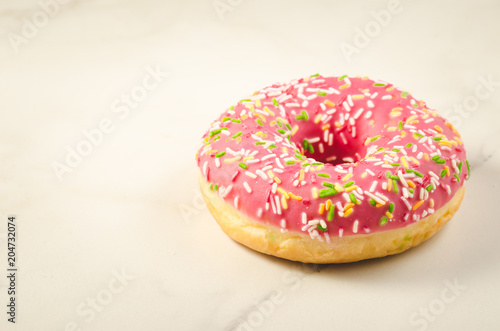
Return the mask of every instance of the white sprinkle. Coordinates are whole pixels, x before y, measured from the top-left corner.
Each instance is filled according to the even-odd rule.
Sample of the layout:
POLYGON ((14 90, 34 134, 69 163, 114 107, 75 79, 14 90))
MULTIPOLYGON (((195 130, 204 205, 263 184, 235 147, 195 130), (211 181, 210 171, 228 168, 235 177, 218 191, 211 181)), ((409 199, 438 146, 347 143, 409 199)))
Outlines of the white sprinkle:
POLYGON ((378 92, 375 92, 371 97, 371 99, 373 99, 377 97, 378 96, 378 92))
POLYGON ((304 109, 305 108, 308 106, 309 102, 306 100, 304 100, 301 105, 304 109))
POLYGON ((237 195, 234 199, 234 205, 237 210, 238 208, 239 199, 237 195))
POLYGON ((387 190, 388 186, 387 182, 383 181, 385 182, 382 182, 382 188, 383 190, 387 190))
POLYGON ((308 141, 310 144, 319 142, 320 140, 320 138, 319 137, 315 137, 315 138, 308 139, 308 141))
POLYGON ((215 163, 217 168, 221 168, 219 167, 221 166, 219 158, 215 158, 215 163))
POLYGON ((347 102, 345 100, 342 104, 342 105, 347 112, 349 112, 351 109, 347 102))
POLYGON ((410 209, 411 211, 412 207, 408 201, 405 197, 401 196, 401 198, 407 207, 409 211, 410 209))
POLYGON ((370 100, 367 101, 367 105, 369 108, 373 108, 374 107, 374 103, 370 100))
POLYGON ((400 180, 404 187, 408 188, 408 185, 406 180, 403 175, 401 170, 398 171, 398 176, 400 180))
POLYGON ((347 143, 348 143, 346 138, 343 132, 342 133, 341 131, 340 136, 345 145, 347 145, 347 143))
POLYGON ((261 158, 261 161, 264 161, 268 159, 277 156, 274 154, 271 154, 267 155, 261 158))
POLYGON ((263 180, 267 180, 268 177, 267 176, 261 169, 257 169, 256 172, 263 180))
POLYGON ((303 212, 302 215, 302 223, 305 224, 307 223, 307 216, 305 212, 303 212))
POLYGON ((258 208, 257 213, 257 217, 260 218, 261 218, 263 213, 263 209, 262 208, 258 208))
POLYGON ((323 143, 320 143, 319 145, 319 149, 320 153, 324 153, 324 148, 323 143))
POLYGON ((364 117, 367 119, 369 119, 371 117, 372 113, 371 111, 368 111, 365 115, 364 117))
POLYGON ((204 165, 203 166, 203 173, 205 177, 207 174, 208 161, 205 161, 204 165))
POLYGON ((327 157, 326 160, 327 162, 331 162, 337 159, 338 158, 334 155, 327 157))
POLYGON ((375 192, 375 195, 386 201, 389 201, 389 199, 385 196, 379 192, 375 192))
POLYGON ((330 240, 329 234, 326 232, 324 234, 325 239, 328 244, 330 244, 331 241, 330 240))
POLYGON ((429 171, 429 175, 433 177, 436 181, 439 181, 440 178, 433 172, 431 171, 429 171))
POLYGON ((359 116, 363 113, 364 109, 365 108, 360 108, 353 117, 355 120, 358 119, 359 116))
POLYGON ((245 175, 246 175, 254 179, 258 178, 257 177, 256 175, 249 171, 245 171, 245 175))
POLYGON ((358 220, 356 220, 353 225, 353 232, 356 233, 358 232, 358 224, 359 224, 358 220))
POLYGON ((366 172, 368 173, 372 176, 375 176, 375 173, 374 173, 369 169, 367 167, 366 172))
POLYGON ((369 192, 373 193, 378 183, 378 181, 374 181, 371 186, 369 190, 369 192))
POLYGON ((285 229, 286 227, 286 221, 287 220, 283 219, 281 221, 281 227, 285 229))
POLYGON ((351 202, 349 194, 348 194, 344 192, 342 195, 347 202, 351 202))
POLYGON ((409 196, 409 192, 407 188, 405 187, 403 187, 402 190, 403 192, 403 196, 406 198, 410 197, 409 196))
POLYGON ((329 93, 339 94, 341 93, 337 90, 331 87, 329 89, 329 93))
POLYGON ((390 95, 385 95, 380 98, 383 100, 388 100, 392 99, 392 96, 390 95))
POLYGON ((274 214, 278 213, 276 211, 276 207, 273 199, 272 198, 271 196, 270 200, 272 209, 274 214))
POLYGON ((343 233, 344 231, 342 227, 340 228, 339 229, 339 238, 343 236, 343 233))
POLYGON ((423 152, 419 152, 417 155, 417 159, 421 159, 423 155, 423 152))
POLYGON ((318 95, 316 94, 312 94, 310 95, 305 99, 309 100, 309 101, 314 99, 318 97, 318 95))
POLYGON ((356 126, 353 126, 352 129, 352 137, 355 138, 356 136, 356 126))
POLYGON ((458 170, 457 164, 455 159, 452 159, 452 166, 454 170, 458 175, 459 172, 459 168, 458 170))
POLYGON ((368 191, 364 191, 365 194, 372 198, 378 203, 384 205, 385 203, 384 201, 375 195, 368 191))
POLYGON ((415 153, 417 151, 418 147, 415 143, 412 148, 412 152, 415 153))
POLYGON ((449 185, 446 185, 446 189, 448 194, 450 195, 451 193, 451 189, 449 185))
POLYGON ((243 182, 243 185, 247 192, 249 193, 253 192, 252 191, 248 183, 246 182, 247 181, 243 182))
POLYGON ((284 169, 284 167, 281 163, 279 159, 280 158, 277 158, 275 159, 277 164, 280 168, 284 169))
POLYGON ((329 146, 333 145, 333 135, 331 132, 329 135, 328 144, 329 146))
POLYGON ((276 193, 278 184, 275 182, 272 184, 272 193, 274 194, 276 193))

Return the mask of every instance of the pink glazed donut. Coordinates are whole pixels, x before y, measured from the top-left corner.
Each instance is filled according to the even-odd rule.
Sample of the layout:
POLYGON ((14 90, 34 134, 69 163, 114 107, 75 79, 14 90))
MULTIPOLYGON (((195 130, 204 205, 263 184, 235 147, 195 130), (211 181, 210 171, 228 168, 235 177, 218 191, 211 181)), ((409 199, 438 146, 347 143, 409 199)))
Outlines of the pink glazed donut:
POLYGON ((206 204, 224 232, 236 241, 260 252, 291 260, 309 263, 335 263, 350 262, 400 253, 432 237, 456 212, 464 196, 465 182, 470 177, 470 169, 460 135, 452 125, 410 94, 382 81, 374 81, 364 77, 325 77, 314 75, 261 89, 228 109, 214 122, 206 133, 196 157, 201 172, 200 185, 206 204))

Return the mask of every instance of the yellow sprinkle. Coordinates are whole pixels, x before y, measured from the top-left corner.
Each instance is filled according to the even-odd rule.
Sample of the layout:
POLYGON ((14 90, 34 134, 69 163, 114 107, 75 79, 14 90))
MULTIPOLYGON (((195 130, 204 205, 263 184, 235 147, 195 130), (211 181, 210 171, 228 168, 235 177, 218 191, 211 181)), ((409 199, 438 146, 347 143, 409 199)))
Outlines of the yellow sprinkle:
POLYGON ((300 169, 299 180, 299 182, 302 182, 304 179, 304 170, 302 169, 300 169))
POLYGON ((257 107, 261 107, 261 103, 260 99, 256 99, 258 100, 255 100, 255 103, 257 107))
POLYGON ((461 136, 452 124, 448 122, 445 122, 445 125, 449 126, 452 130, 454 134, 460 138, 461 138, 461 136))
POLYGON ((339 87, 341 88, 338 89, 344 89, 349 87, 351 85, 347 84, 345 84, 339 87))
POLYGON ((349 192, 354 190, 358 188, 358 186, 354 185, 351 186, 345 189, 346 192, 349 192))
POLYGON ((227 163, 232 163, 240 160, 241 158, 241 156, 237 156, 233 158, 228 159, 230 158, 228 158, 224 159, 224 162, 227 163))
POLYGON ((335 107, 335 103, 332 102, 328 100, 325 100, 324 103, 330 107, 335 107))
POLYGON ((443 132, 443 130, 440 126, 436 125, 434 127, 435 130, 441 133, 443 132))
POLYGON ((386 91, 390 92, 390 91, 394 90, 394 86, 389 86, 391 87, 388 87, 387 86, 386 91))
POLYGON ((338 183, 335 183, 334 185, 336 190, 339 192, 344 192, 344 188, 338 183))
POLYGON ((273 170, 268 170, 267 173, 269 177, 273 179, 275 176, 273 172, 271 171, 273 170))
POLYGON ((416 186, 411 180, 407 180, 408 185, 412 188, 415 188, 416 186))
POLYGON ((317 168, 311 167, 311 169, 316 169, 314 170, 319 171, 323 169, 324 167, 324 165, 318 165, 320 166, 315 167, 317 168))
POLYGON ((350 208, 354 207, 354 203, 350 202, 348 203, 344 206, 344 210, 350 209, 350 208))
POLYGON ((323 203, 321 203, 319 207, 319 214, 323 214, 325 209, 325 204, 323 203))
POLYGON ((371 142, 371 138, 369 137, 367 137, 364 143, 365 147, 366 146, 371 142))
POLYGON ((328 211, 331 205, 332 204, 331 199, 328 199, 326 203, 326 210, 328 211))
POLYGON ((446 170, 447 174, 445 175, 450 176, 450 171, 448 166, 445 166, 444 169, 446 170))
POLYGON ((295 200, 300 201, 302 200, 302 197, 301 196, 297 196, 292 193, 293 192, 288 192, 288 194, 291 198, 295 200))
POLYGON ((363 99, 364 97, 364 95, 362 94, 358 94, 356 95, 352 95, 352 99, 356 100, 359 99, 363 99))
POLYGON ((363 179, 366 178, 367 174, 367 172, 364 172, 361 176, 363 179))
POLYGON ((402 156, 401 159, 402 165, 403 163, 404 168, 409 168, 408 164, 404 156, 402 156))
POLYGON ((462 141, 457 137, 454 137, 455 140, 461 145, 462 145, 462 141))
POLYGON ((424 202, 424 200, 421 200, 415 204, 412 209, 415 210, 419 208, 424 202))
POLYGON ((322 131, 324 131, 330 128, 330 124, 326 124, 322 126, 322 131))
POLYGON ((350 173, 346 174, 342 179, 342 181, 346 181, 350 179, 352 176, 352 174, 350 173))
POLYGON ((347 210, 344 212, 344 217, 348 217, 353 211, 353 209, 351 208, 347 210))
POLYGON ((282 208, 286 210, 288 207, 287 201, 286 200, 284 196, 282 196, 281 200, 282 208))
POLYGON ((277 122, 275 121, 273 121, 269 123, 271 124, 269 125, 273 126, 277 124, 277 122))
MULTIPOLYGON (((438 142, 438 145, 443 146, 451 147, 452 146, 452 142, 450 141, 442 140, 438 142)), ((455 143, 456 145, 456 142, 455 143)))
POLYGON ((393 218, 393 215, 388 211, 387 210, 386 215, 388 218, 393 218))
POLYGON ((322 115, 320 114, 319 114, 315 117, 314 122, 316 124, 318 124, 321 119, 322 115))
POLYGON ((264 122, 266 122, 266 120, 265 116, 261 115, 263 114, 257 113, 253 113, 253 115, 259 118, 264 122))
POLYGON ((406 132, 405 131, 401 131, 401 136, 403 139, 406 135, 406 132))
POLYGON ((214 152, 217 152, 217 150, 209 150, 204 154, 208 155, 214 152))
POLYGON ((318 192, 316 187, 313 187, 312 190, 312 195, 314 199, 316 199, 320 196, 318 196, 318 192))
POLYGON ((288 194, 284 189, 280 188, 277 189, 279 193, 280 193, 287 199, 289 199, 290 198, 288 194))
POLYGON ((236 143, 239 144, 242 142, 243 138, 240 136, 236 138, 236 143))
POLYGON ((283 153, 288 153, 288 152, 287 148, 283 146, 282 149, 283 153))
POLYGON ((288 121, 287 120, 280 117, 277 117, 275 118, 285 124, 288 124, 288 121))
POLYGON ((291 135, 295 135, 297 132, 299 128, 299 127, 300 126, 296 125, 292 128, 291 135))
POLYGON ((243 161, 251 160, 255 158, 252 156, 248 156, 244 158, 243 157, 243 161))
POLYGON ((249 115, 245 114, 241 116, 241 120, 245 120, 248 116, 249 115))
POLYGON ((338 129, 339 126, 340 128, 341 126, 340 122, 336 121, 335 124, 335 125, 338 129))
POLYGON ((388 192, 392 191, 392 181, 389 177, 387 180, 388 185, 387 187, 387 191, 390 191, 388 192))
POLYGON ((419 120, 414 120, 408 124, 413 124, 411 125, 415 124, 418 124, 419 122, 419 120))
POLYGON ((431 160, 430 159, 428 154, 426 153, 422 154, 424 155, 424 159, 427 161, 431 160))
POLYGON ((396 117, 401 115, 401 112, 391 112, 390 115, 392 117, 396 117))
POLYGON ((434 207, 434 200, 431 198, 429 202, 429 205, 431 208, 434 207))
POLYGON ((274 179, 274 180, 277 184, 281 184, 281 181, 279 177, 275 176, 274 179))
POLYGON ((396 107, 391 110, 393 112, 398 112, 403 110, 404 109, 400 107, 396 107))
POLYGON ((274 112, 270 110, 266 105, 263 109, 272 116, 275 116, 274 112))
POLYGON ((388 127, 388 131, 390 132, 398 130, 397 129, 397 127, 388 127))
POLYGON ((414 116, 410 116, 406 121, 406 123, 409 123, 418 117, 418 115, 412 115, 414 116))

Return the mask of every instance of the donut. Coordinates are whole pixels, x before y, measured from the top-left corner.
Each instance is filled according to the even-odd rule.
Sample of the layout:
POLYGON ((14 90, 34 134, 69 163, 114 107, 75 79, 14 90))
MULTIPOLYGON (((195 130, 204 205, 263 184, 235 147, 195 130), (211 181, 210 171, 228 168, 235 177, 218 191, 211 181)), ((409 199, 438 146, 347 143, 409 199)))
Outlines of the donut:
POLYGON ((234 240, 254 250, 285 259, 307 263, 344 263, 396 254, 418 245, 433 236, 456 213, 464 196, 465 182, 470 178, 470 168, 459 132, 435 111, 409 93, 386 82, 362 77, 323 77, 318 74, 284 83, 278 83, 257 91, 229 108, 214 121, 204 135, 195 159, 200 170, 199 183, 207 206, 223 231, 234 240))

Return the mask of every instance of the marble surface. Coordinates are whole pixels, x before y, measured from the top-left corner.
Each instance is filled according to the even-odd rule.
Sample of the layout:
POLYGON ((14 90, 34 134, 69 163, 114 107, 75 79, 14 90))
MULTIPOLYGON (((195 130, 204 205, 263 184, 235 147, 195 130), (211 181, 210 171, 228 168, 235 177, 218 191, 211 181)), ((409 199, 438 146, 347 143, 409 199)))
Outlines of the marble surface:
POLYGON ((498 122, 500 118, 500 44, 498 40, 500 6, 498 1, 245 1, 241 0, 167 1, 153 0, 133 1, 25 0, 0 3, 0 267, 1 330, 499 330, 500 258, 497 241, 500 228, 497 211, 500 162, 498 122), (238 245, 223 234, 200 199, 194 155, 202 132, 226 107, 262 86, 320 72, 324 75, 360 74, 388 81, 410 91, 447 116, 461 131, 473 170, 463 204, 454 219, 431 240, 406 253, 393 257, 345 265, 305 265, 265 256, 238 245), (16 324, 7 322, 7 216, 17 216, 17 263, 16 324))

